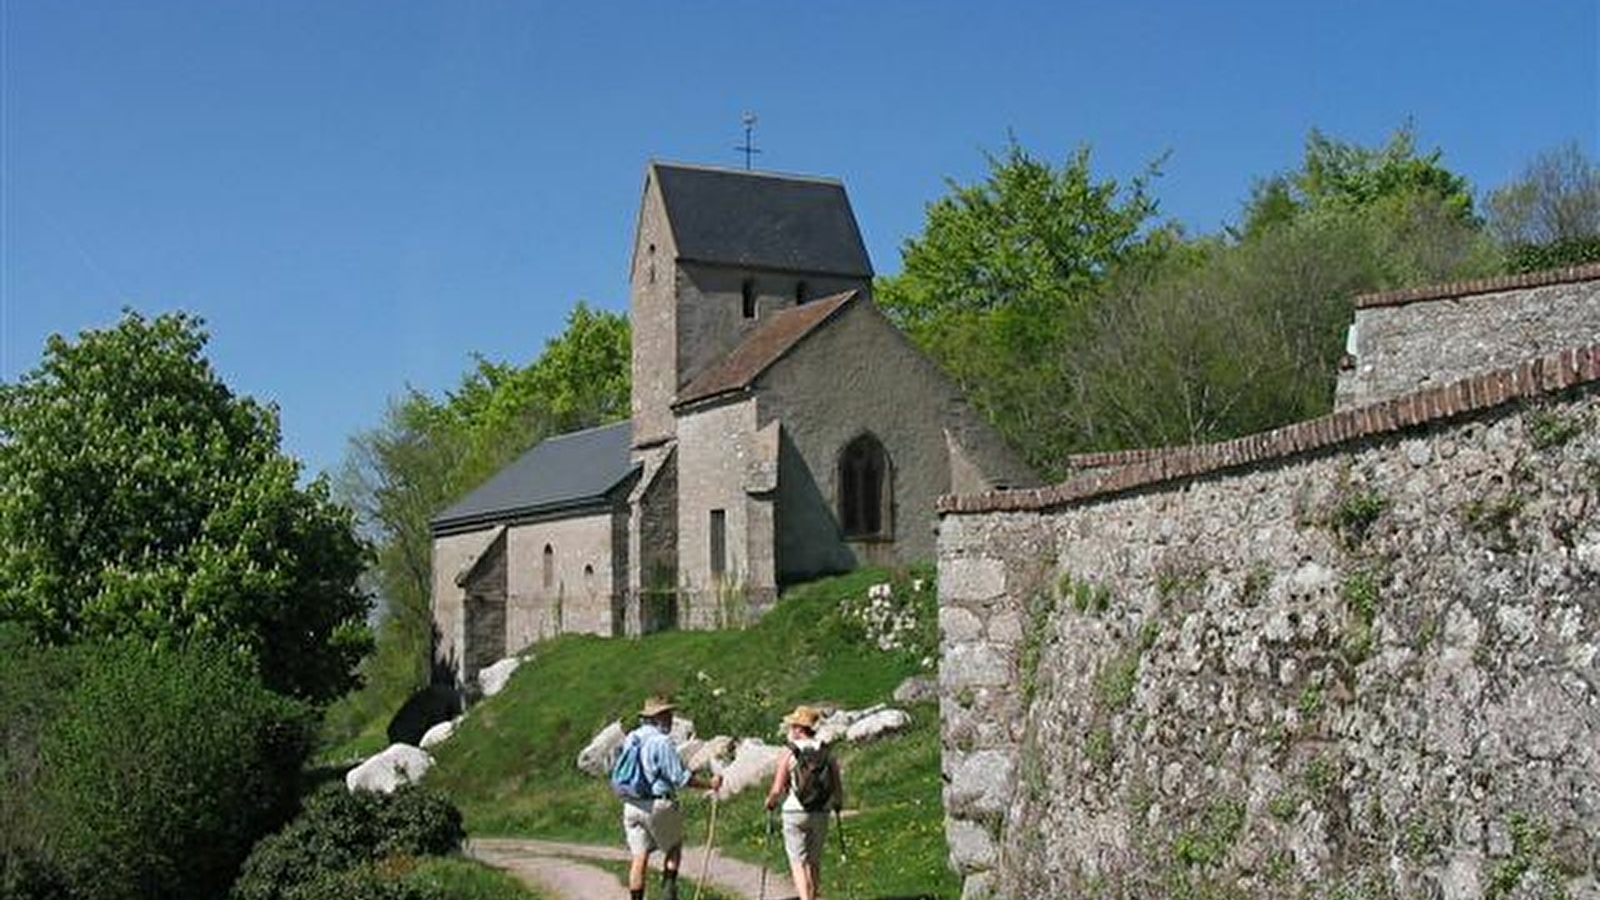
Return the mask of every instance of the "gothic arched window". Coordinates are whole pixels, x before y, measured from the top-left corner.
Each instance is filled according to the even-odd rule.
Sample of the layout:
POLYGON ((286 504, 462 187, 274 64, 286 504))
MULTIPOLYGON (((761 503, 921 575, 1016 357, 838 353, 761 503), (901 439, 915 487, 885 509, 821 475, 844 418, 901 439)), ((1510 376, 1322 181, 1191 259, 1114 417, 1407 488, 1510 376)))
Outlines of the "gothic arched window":
POLYGON ((890 520, 891 470, 888 456, 880 442, 870 434, 862 434, 848 444, 839 456, 838 486, 839 522, 846 538, 888 537, 893 527, 890 520))
POLYGON ((541 581, 543 588, 548 589, 552 588, 554 583, 554 554, 553 547, 547 543, 543 548, 541 581))

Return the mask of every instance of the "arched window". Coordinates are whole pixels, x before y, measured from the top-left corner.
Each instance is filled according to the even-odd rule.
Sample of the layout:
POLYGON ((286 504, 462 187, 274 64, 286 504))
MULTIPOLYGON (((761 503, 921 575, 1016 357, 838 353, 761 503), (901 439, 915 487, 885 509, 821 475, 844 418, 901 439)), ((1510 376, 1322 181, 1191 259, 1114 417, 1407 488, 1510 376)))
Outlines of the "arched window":
POLYGON ((547 543, 543 548, 542 560, 541 585, 547 590, 553 587, 555 578, 554 569, 554 554, 553 547, 547 543))
POLYGON ((870 434, 863 434, 851 441, 840 454, 838 477, 839 522, 846 538, 888 537, 891 532, 890 510, 891 474, 888 456, 880 442, 870 434))
POLYGON ((755 283, 754 279, 746 278, 741 285, 742 313, 744 318, 751 319, 756 317, 757 308, 755 283))

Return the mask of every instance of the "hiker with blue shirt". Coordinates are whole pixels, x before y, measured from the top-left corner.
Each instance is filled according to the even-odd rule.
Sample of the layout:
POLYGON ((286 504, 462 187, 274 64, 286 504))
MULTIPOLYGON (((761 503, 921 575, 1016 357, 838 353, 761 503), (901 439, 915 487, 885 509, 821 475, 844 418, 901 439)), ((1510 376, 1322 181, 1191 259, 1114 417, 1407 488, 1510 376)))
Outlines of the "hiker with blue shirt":
POLYGON ((626 841, 631 857, 628 886, 631 900, 643 900, 650 853, 659 850, 663 853, 662 900, 678 900, 678 874, 684 837, 684 814, 677 800, 677 793, 684 788, 703 788, 713 792, 721 788, 721 775, 704 776, 689 771, 670 738, 675 705, 666 698, 652 697, 645 701, 639 715, 642 723, 624 739, 639 743, 639 760, 649 787, 649 796, 624 799, 622 821, 626 841))

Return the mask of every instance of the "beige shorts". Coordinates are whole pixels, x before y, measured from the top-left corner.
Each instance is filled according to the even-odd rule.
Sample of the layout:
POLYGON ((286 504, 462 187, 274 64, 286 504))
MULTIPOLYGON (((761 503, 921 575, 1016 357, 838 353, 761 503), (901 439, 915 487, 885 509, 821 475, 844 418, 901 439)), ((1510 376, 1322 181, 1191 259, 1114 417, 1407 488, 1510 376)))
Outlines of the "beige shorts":
POLYGON ((829 826, 829 815, 828 811, 810 812, 802 810, 783 810, 782 815, 782 828, 785 850, 791 862, 798 864, 814 863, 820 860, 829 826))
POLYGON ((656 850, 669 851, 682 847, 684 832, 684 814, 674 799, 657 799, 652 801, 628 801, 623 804, 623 825, 626 843, 631 854, 635 856, 643 855, 656 850))

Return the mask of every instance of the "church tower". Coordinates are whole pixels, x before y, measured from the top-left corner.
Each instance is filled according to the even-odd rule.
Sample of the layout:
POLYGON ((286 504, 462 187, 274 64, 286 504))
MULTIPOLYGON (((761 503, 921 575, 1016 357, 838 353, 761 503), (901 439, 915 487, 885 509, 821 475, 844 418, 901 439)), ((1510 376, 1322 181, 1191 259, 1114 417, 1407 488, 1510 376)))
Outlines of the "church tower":
POLYGON ((630 314, 633 335, 632 386, 633 447, 637 450, 663 446, 675 437, 672 406, 680 389, 740 343, 768 314, 852 288, 869 292, 873 272, 843 185, 833 179, 655 162, 647 167, 631 267, 630 314))

